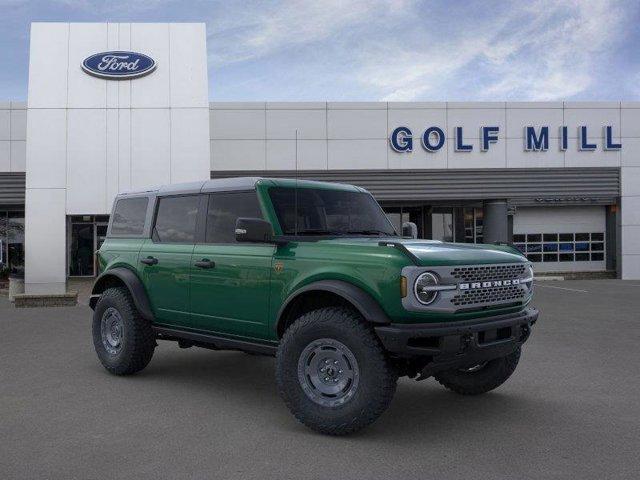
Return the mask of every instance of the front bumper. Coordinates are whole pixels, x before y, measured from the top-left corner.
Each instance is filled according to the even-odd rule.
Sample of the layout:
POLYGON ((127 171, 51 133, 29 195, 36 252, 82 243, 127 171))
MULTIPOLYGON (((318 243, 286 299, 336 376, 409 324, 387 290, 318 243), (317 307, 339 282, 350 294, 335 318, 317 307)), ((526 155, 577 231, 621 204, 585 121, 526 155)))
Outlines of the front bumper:
POLYGON ((510 354, 528 339, 532 326, 538 319, 538 309, 529 307, 518 313, 455 322, 424 324, 397 324, 374 327, 386 350, 402 357, 422 357, 429 360, 421 375, 429 375, 438 371, 475 365, 510 354))

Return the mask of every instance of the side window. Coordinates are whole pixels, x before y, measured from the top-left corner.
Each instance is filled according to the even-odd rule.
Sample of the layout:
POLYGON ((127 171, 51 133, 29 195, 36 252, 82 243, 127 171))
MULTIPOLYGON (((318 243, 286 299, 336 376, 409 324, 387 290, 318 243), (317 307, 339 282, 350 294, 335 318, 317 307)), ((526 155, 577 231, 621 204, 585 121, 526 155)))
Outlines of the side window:
POLYGON ((153 233, 153 240, 157 242, 166 243, 195 243, 196 225, 199 201, 199 195, 190 195, 188 196, 168 197, 160 198, 153 233))
POLYGON ((237 192, 233 193, 225 193, 211 194, 209 198, 207 219, 206 224, 206 243, 235 243, 235 227, 236 221, 239 217, 252 218, 262 218, 261 210, 257 198, 256 192, 237 192))
POLYGON ((143 233, 148 203, 148 197, 136 197, 134 198, 124 198, 117 201, 113 217, 110 234, 115 236, 120 235, 140 235, 143 233))

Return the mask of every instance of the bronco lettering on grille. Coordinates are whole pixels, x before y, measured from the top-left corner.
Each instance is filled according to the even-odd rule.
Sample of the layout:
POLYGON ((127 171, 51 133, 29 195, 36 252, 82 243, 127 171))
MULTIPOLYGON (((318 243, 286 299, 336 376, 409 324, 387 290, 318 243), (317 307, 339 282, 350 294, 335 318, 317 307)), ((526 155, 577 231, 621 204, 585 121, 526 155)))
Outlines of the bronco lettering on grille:
POLYGON ((464 283, 459 283, 459 290, 469 290, 485 288, 500 287, 505 286, 520 285, 520 279, 509 279, 507 280, 498 280, 478 282, 464 283))

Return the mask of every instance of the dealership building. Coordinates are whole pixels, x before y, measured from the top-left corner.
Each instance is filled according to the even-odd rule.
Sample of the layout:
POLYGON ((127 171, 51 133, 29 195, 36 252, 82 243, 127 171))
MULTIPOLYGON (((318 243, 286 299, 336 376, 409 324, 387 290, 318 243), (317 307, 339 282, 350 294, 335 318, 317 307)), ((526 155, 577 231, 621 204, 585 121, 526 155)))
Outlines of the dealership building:
POLYGON ((28 100, 0 102, 0 240, 4 272, 25 272, 26 293, 52 294, 65 292, 68 277, 96 275, 95 251, 104 239, 113 199, 118 192, 145 189, 155 185, 234 176, 279 176, 352 183, 370 190, 398 228, 407 220, 416 223, 420 238, 473 243, 501 241, 513 242, 534 264, 536 272, 601 272, 627 279, 640 279, 640 102, 210 102, 205 24, 95 23, 35 23, 31 25, 28 100))

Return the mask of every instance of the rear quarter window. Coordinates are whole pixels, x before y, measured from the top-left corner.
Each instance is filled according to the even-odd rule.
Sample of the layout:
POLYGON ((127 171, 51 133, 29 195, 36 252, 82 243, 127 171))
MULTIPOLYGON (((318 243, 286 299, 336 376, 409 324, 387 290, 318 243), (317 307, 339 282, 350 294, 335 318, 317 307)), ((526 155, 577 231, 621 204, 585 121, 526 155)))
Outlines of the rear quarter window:
POLYGON ((145 197, 137 197, 135 198, 124 198, 117 201, 114 211, 112 224, 111 226, 110 235, 115 236, 121 235, 132 236, 142 235, 143 234, 149 198, 145 197))

